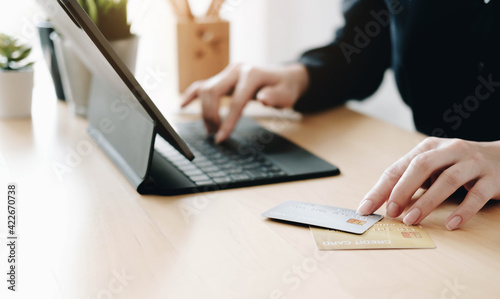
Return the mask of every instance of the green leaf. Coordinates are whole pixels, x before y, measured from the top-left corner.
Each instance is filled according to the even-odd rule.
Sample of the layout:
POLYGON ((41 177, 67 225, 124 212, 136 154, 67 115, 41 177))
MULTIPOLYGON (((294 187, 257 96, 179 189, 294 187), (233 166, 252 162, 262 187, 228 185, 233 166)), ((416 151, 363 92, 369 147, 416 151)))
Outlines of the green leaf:
POLYGON ((15 54, 17 54, 18 55, 13 55, 13 57, 10 61, 19 62, 27 58, 29 55, 32 49, 24 47, 24 48, 18 50, 15 54))
POLYGON ((19 70, 26 69, 34 65, 34 62, 31 62, 23 66, 18 68, 19 70))
POLYGON ((23 44, 17 39, 11 36, 4 34, 0 34, 0 58, 1 68, 6 70, 19 69, 20 67, 24 67, 23 60, 24 62, 31 52, 31 47, 27 45, 23 44), (4 56, 3 60, 1 56, 4 56))
POLYGON ((8 58, 8 59, 12 56, 12 52, 14 51, 13 47, 14 48, 11 44, 6 44, 6 45, 3 49, 4 53, 4 56, 8 58))

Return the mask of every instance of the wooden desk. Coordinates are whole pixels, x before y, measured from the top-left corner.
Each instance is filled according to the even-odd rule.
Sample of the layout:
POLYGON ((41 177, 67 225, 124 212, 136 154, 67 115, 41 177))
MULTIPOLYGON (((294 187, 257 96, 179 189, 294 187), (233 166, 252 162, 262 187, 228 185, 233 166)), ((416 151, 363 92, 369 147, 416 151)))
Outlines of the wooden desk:
MULTIPOLYGON (((317 251, 309 229, 264 220, 260 213, 288 199, 345 207, 354 209, 385 168, 423 139, 422 135, 408 132, 342 108, 306 117, 297 122, 277 118, 261 122, 265 125, 340 167, 342 176, 175 197, 140 196, 85 133, 86 121, 70 115, 63 103, 37 103, 49 106, 48 112, 35 114, 31 120, 0 120, 0 158, 2 183, 13 181, 19 184, 19 231, 20 298, 253 298, 280 298, 281 292, 288 298, 454 298, 491 298, 500 294, 500 285, 497 280, 500 269, 500 239, 497 232, 500 225, 499 206, 491 203, 460 230, 449 233, 444 226, 444 220, 458 202, 446 202, 422 223, 436 245, 436 249, 410 250, 317 251)), ((1 246, 1 260, 6 258, 5 246, 1 246)), ((1 232, 5 234, 5 224, 2 220, 1 232)))

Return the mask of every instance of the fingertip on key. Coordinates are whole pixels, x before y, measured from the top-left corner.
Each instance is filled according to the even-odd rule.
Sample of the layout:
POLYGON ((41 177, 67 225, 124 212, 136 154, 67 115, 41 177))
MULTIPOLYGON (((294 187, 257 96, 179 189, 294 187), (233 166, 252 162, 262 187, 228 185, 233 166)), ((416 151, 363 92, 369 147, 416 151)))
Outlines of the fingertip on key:
POLYGON ((220 129, 215 135, 215 143, 218 144, 224 141, 225 139, 225 135, 220 129))

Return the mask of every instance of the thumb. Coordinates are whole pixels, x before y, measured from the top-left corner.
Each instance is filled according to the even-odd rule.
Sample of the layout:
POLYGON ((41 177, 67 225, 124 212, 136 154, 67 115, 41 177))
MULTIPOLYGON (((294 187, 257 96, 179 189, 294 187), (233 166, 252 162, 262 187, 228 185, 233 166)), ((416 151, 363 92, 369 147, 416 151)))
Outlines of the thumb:
POLYGON ((291 101, 289 93, 284 90, 279 86, 267 86, 258 91, 256 95, 256 99, 264 105, 267 106, 271 106, 277 108, 283 108, 289 106, 288 102, 291 101))

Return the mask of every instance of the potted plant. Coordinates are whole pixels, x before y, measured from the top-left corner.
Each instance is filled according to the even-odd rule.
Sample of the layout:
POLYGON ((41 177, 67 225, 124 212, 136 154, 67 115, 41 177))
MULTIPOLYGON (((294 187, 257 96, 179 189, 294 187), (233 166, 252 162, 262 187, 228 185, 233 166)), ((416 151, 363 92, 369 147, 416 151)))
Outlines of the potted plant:
POLYGON ((110 41, 125 39, 132 37, 130 30, 130 25, 128 21, 127 8, 128 0, 77 0, 85 10, 93 21, 98 27, 106 38, 110 41))
POLYGON ((28 58, 31 52, 31 47, 22 43, 17 39, 11 36, 4 34, 0 34, 0 117, 24 117, 31 116, 31 108, 34 79, 33 62, 28 62, 28 58))
MULTIPOLYGON (((128 21, 127 12, 127 0, 77 0, 110 43, 113 48, 128 67, 134 74, 138 48, 138 37, 132 34, 130 30, 131 26, 128 21)), ((91 81, 91 75, 83 63, 79 60, 70 43, 61 36, 52 33, 51 37, 54 42, 62 76, 63 86, 66 99, 74 113, 85 117, 91 81)))
POLYGON ((85 10, 112 46, 119 56, 133 73, 135 70, 138 45, 138 37, 131 33, 131 26, 128 20, 128 15, 127 10, 128 0, 78 0, 80 4, 85 10))

